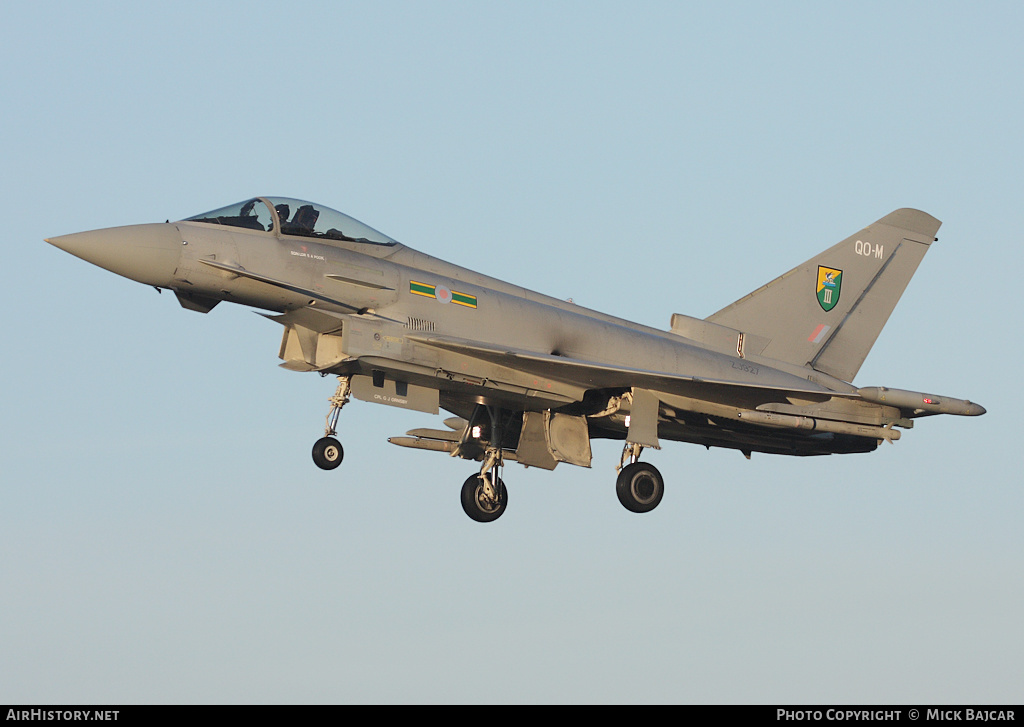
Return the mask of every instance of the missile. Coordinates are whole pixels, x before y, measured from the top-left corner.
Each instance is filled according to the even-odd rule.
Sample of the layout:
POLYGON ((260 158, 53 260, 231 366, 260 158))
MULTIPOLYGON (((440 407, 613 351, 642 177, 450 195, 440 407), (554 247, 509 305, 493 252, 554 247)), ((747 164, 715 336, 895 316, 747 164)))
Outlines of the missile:
POLYGON ((448 452, 452 452, 457 444, 456 442, 432 440, 413 437, 391 437, 387 441, 393 444, 404 447, 434 451, 448 452))
MULTIPOLYGON (((407 436, 405 437, 390 437, 387 441, 392 444, 409 448, 452 453, 458 445, 458 442, 450 441, 442 441, 412 437, 407 436)), ((519 461, 515 450, 504 449, 501 456, 507 461, 519 461)), ((480 461, 481 457, 476 460, 480 461)))
POLYGON ((978 416, 987 412, 983 407, 970 401, 950 398, 919 392, 881 387, 865 387, 857 389, 857 393, 866 401, 924 413, 961 415, 966 416, 978 416))
POLYGON ((740 420, 770 427, 801 429, 840 434, 845 434, 889 441, 898 440, 900 436, 900 432, 887 427, 882 427, 793 415, 759 411, 741 411, 736 414, 740 420))
POLYGON ((462 433, 453 431, 445 431, 426 428, 420 428, 407 431, 407 436, 423 439, 432 440, 437 440, 449 442, 459 442, 462 433))

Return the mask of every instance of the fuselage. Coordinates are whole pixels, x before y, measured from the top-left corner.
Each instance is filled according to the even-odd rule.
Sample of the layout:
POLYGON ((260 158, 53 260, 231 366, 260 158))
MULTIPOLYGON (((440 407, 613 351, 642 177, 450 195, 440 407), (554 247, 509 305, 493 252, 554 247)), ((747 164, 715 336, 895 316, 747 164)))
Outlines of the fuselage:
POLYGON ((313 462, 324 471, 339 467, 345 455, 335 427, 341 410, 351 398, 435 414, 442 408, 458 416, 443 420, 448 430, 421 428, 387 440, 395 445, 445 453, 482 464, 462 485, 460 499, 471 519, 490 523, 504 512, 508 495, 499 473, 505 460, 549 470, 561 462, 590 468, 592 438, 624 439, 615 491, 623 507, 635 513, 651 512, 661 500, 665 482, 654 465, 639 460, 643 448, 660 448, 663 439, 755 452, 803 456, 867 452, 901 437, 892 427, 911 428, 915 417, 937 414, 980 415, 985 409, 969 401, 882 387, 857 388, 837 377, 852 379, 942 223, 919 210, 899 209, 704 320, 673 313, 670 332, 649 327, 547 296, 414 250, 340 212, 301 200, 259 197, 177 222, 119 227, 52 238, 47 242, 112 272, 174 294, 184 308, 206 314, 223 301, 253 307, 283 327, 279 355, 286 369, 339 377, 322 437, 312 447, 313 462))
POLYGON ((688 378, 684 387, 671 380, 660 394, 658 434, 666 438, 741 449, 796 454, 868 451, 877 447, 877 428, 904 421, 895 407, 857 399, 854 386, 806 366, 764 358, 749 352, 710 347, 676 333, 652 328, 547 296, 416 251, 334 210, 286 198, 260 198, 174 223, 136 225, 52 238, 49 242, 106 269, 157 288, 173 290, 184 307, 206 313, 223 300, 268 311, 286 327, 280 354, 289 368, 342 375, 378 374, 435 392, 441 406, 462 415, 476 402, 522 411, 569 410, 587 417, 591 436, 624 438, 628 427, 630 382, 624 371, 688 378), (847 424, 832 424, 830 433, 794 431, 779 431, 780 421, 741 421, 755 410, 783 413, 801 405, 816 405, 818 414, 847 424), (572 362, 574 367, 516 366, 512 354, 572 362), (835 394, 839 413, 821 408, 835 394))
MULTIPOLYGON (((812 384, 807 372, 783 363, 731 356, 703 348, 682 337, 547 296, 433 257, 388 239, 387 243, 290 235, 279 223, 266 230, 227 224, 209 218, 114 228, 50 239, 52 243, 114 272, 155 287, 174 290, 184 306, 205 312, 223 300, 278 313, 308 308, 355 318, 387 339, 404 338, 408 332, 436 334, 595 363, 654 371, 773 386, 852 390, 849 385, 819 374, 812 384)), ((531 391, 532 379, 507 371, 508 387, 480 394, 527 409, 556 407, 578 394, 578 381, 567 388, 564 382, 541 382, 531 391)), ((444 364, 437 352, 405 343, 396 357, 428 370, 444 364)), ((460 380, 445 381, 442 387, 464 397, 477 380, 495 380, 493 375, 473 369, 460 380)), ((358 359, 371 358, 364 353, 319 369, 335 373, 359 369, 358 359)), ((605 435, 615 436, 615 421, 610 419, 605 435)), ((668 438, 683 438, 663 427, 668 438)), ((384 366, 378 359, 364 369, 384 366)), ((722 413, 710 405, 708 414, 722 413)))
POLYGON ((820 383, 823 389, 853 391, 845 382, 780 362, 750 357, 744 359, 706 350, 674 334, 572 304, 456 265, 397 243, 387 246, 337 240, 328 243, 309 238, 192 221, 134 225, 50 238, 50 242, 109 270, 142 283, 212 302, 226 301, 280 313, 312 305, 339 314, 354 314, 410 328, 595 362, 683 374, 699 371, 707 377, 776 385, 820 383), (290 285, 293 290, 230 272, 229 265, 290 285), (471 305, 446 297, 445 290, 472 297, 471 305), (442 291, 442 296, 418 293, 425 286, 442 291))

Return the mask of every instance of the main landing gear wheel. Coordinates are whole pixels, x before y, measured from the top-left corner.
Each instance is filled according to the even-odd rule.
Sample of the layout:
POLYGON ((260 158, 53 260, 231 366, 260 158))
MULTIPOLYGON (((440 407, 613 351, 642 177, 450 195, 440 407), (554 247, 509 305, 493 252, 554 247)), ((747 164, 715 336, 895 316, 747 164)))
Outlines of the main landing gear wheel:
POLYGON ((342 446, 338 440, 331 437, 323 437, 314 444, 312 451, 312 456, 316 465, 322 469, 327 470, 331 470, 339 466, 343 460, 344 454, 342 446))
POLYGON ((626 509, 636 513, 645 513, 654 509, 660 502, 664 493, 664 481, 659 471, 651 464, 644 462, 635 462, 624 467, 618 476, 616 484, 616 490, 619 501, 626 509))
POLYGON ((462 487, 461 498, 463 509, 470 518, 479 522, 490 522, 495 520, 503 514, 507 505, 507 491, 502 480, 491 473, 485 475, 474 474, 467 479, 462 487), (488 495, 488 489, 483 481, 484 477, 493 478, 489 482, 497 482, 496 499, 488 495))

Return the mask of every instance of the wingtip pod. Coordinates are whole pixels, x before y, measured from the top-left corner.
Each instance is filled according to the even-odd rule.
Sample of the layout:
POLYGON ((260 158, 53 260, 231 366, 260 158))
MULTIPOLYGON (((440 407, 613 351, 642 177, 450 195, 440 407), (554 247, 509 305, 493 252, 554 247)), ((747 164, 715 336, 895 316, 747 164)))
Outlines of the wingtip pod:
POLYGON ((941 414, 947 414, 965 416, 979 416, 986 413, 985 407, 967 400, 962 400, 906 390, 892 389, 885 387, 864 387, 857 390, 862 399, 874 403, 883 404, 918 413, 941 414))

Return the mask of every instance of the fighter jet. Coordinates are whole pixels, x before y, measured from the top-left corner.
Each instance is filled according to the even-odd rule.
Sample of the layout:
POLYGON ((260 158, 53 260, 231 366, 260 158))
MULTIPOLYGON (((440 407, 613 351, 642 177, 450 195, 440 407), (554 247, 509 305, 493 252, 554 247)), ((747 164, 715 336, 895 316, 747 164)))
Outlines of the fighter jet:
POLYGON ((223 301, 256 308, 284 329, 278 355, 286 369, 338 377, 322 437, 313 446, 312 459, 324 471, 339 467, 345 453, 335 434, 339 415, 351 398, 429 413, 450 412, 441 429, 417 429, 387 440, 394 445, 444 453, 481 464, 461 486, 461 505, 472 520, 489 523, 504 514, 509 497, 501 476, 506 461, 553 471, 560 462, 590 468, 592 438, 623 441, 615 488, 625 509, 641 514, 655 509, 664 497, 664 477, 640 455, 667 440, 738 450, 749 459, 753 452, 802 456, 871 452, 913 426, 916 418, 939 414, 979 416, 986 410, 971 401, 879 386, 857 387, 851 383, 942 224, 918 209, 898 209, 705 319, 674 313, 668 331, 644 326, 537 293, 419 252, 344 214, 324 206, 290 198, 258 197, 176 222, 124 226, 50 238, 45 241, 100 267, 147 285, 172 291, 184 308, 206 314, 223 301))

